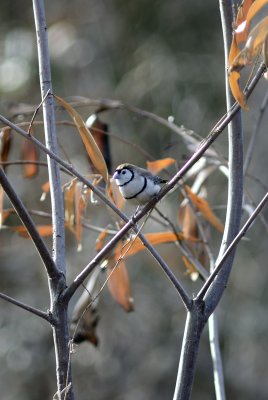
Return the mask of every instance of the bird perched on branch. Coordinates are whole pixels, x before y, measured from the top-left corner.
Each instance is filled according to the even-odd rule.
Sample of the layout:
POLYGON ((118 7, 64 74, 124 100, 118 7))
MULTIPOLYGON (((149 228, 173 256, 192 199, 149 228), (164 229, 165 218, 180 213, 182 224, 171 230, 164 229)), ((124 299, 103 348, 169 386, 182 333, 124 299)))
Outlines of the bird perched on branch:
POLYGON ((127 200, 139 205, 144 205, 160 192, 162 185, 168 181, 165 180, 156 175, 154 175, 147 170, 144 169, 131 164, 126 163, 118 166, 113 176, 116 183, 122 196, 127 200))

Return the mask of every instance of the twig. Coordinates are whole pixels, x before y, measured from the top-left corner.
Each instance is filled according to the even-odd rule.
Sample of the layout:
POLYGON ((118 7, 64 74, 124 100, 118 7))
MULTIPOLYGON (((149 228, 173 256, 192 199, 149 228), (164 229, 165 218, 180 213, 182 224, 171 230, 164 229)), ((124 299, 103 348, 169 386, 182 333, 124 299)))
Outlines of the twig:
MULTIPOLYGON (((236 103, 232 110, 221 122, 212 133, 210 133, 206 139, 195 153, 165 186, 155 198, 151 201, 130 221, 124 227, 114 239, 116 244, 134 225, 137 222, 159 201, 168 193, 199 159, 216 139, 240 109, 239 103, 236 103)), ((93 192, 97 194, 99 198, 121 217, 125 221, 129 220, 119 211, 116 206, 107 199, 104 194, 95 187, 77 171, 70 165, 44 146, 40 141, 31 136, 1 115, 0 116, 0 120, 5 124, 9 126, 21 135, 34 143, 43 151, 65 168, 72 174, 79 179, 86 185, 91 188, 93 192)), ((265 64, 262 64, 247 89, 245 94, 247 98, 249 97, 266 68, 265 64)), ((74 281, 70 287, 72 287, 67 298, 70 298, 70 294, 74 292, 80 283, 76 282, 82 282, 91 269, 87 268, 88 273, 84 271, 82 280, 74 281)), ((153 249, 154 255, 156 253, 151 245, 141 236, 142 241, 150 251, 153 249)), ((174 282, 175 282, 173 274, 169 269, 168 277, 174 282)), ((161 265, 165 272, 167 266, 164 261, 161 265)), ((158 255, 157 262, 162 263, 162 258, 158 255)))
POLYGON ((47 97, 50 93, 50 87, 42 100, 34 112, 29 125, 28 129, 28 133, 30 136, 31 132, 32 126, 36 116, 39 110, 43 104, 47 97))
MULTIPOLYGON (((70 299, 76 290, 82 283, 87 276, 93 271, 114 247, 136 223, 138 216, 134 216, 131 221, 128 222, 103 248, 91 261, 76 277, 73 282, 65 291, 62 295, 62 300, 66 301, 70 299)), ((139 236, 144 243, 146 247, 150 252, 159 264, 175 287, 180 295, 184 304, 187 309, 191 309, 191 301, 189 296, 185 290, 176 277, 162 258, 152 245, 147 241, 143 235, 139 234, 139 236)), ((137 228, 133 230, 137 233, 137 228)))
POLYGON ((208 277, 208 272, 199 261, 195 258, 190 250, 183 242, 180 238, 174 225, 170 219, 165 215, 156 207, 155 206, 155 211, 167 222, 168 226, 170 226, 178 241, 174 243, 178 245, 178 246, 184 256, 186 256, 204 280, 208 277))
POLYGON ((53 324, 53 320, 50 314, 42 311, 26 304, 11 297, 7 295, 0 292, 0 298, 1 298, 23 309, 43 319, 44 319, 50 323, 53 324))

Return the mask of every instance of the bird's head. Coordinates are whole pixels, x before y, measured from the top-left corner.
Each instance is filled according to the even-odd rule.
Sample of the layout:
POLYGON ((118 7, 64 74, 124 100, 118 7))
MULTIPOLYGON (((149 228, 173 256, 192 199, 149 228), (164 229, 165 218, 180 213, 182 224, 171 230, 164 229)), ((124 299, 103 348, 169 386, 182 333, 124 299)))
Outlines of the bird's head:
POLYGON ((116 169, 114 175, 113 173, 113 178, 118 186, 121 186, 133 179, 135 170, 135 166, 133 166, 130 164, 120 164, 116 169))

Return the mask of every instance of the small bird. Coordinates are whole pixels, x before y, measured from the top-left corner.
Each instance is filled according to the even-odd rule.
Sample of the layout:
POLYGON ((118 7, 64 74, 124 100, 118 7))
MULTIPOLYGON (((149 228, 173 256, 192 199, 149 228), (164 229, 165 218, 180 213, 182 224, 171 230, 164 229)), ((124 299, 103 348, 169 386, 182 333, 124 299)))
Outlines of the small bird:
POLYGON ((154 196, 158 194, 161 189, 161 185, 168 182, 156 175, 154 175, 147 170, 144 169, 131 164, 126 163, 118 166, 113 176, 116 183, 122 196, 127 200, 139 205, 143 205, 150 201, 154 196))

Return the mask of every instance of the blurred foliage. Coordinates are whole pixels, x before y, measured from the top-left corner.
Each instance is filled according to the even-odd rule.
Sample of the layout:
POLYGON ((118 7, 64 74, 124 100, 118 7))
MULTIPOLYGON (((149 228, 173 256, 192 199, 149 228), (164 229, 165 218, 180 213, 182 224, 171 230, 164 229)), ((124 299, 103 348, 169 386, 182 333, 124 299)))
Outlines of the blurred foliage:
MULTIPOLYGON (((117 99, 154 112, 164 117, 173 116, 178 125, 182 124, 204 136, 225 111, 224 64, 221 25, 217 1, 171 0, 166 1, 80 0, 69 2, 60 0, 46 3, 48 32, 51 56, 54 92, 62 97, 76 96, 117 99)), ((111 298, 107 291, 103 291, 99 305, 100 321, 98 329, 100 343, 97 349, 86 343, 80 345, 73 356, 73 370, 75 390, 79 400, 91 399, 135 400, 172 398, 185 319, 185 311, 173 288, 148 255, 144 254, 130 259, 128 264, 135 300, 135 313, 125 314, 111 298)), ((266 358, 268 317, 266 311, 267 304, 266 273, 267 253, 266 232, 258 220, 246 240, 241 243, 227 292, 219 308, 219 319, 228 399, 242 398, 248 400, 267 397, 266 358)), ((1 300, 0 326, 1 394, 5 400, 32 400, 51 398, 55 390, 54 355, 50 328, 41 320, 1 300)), ((8 116, 13 115, 19 104, 38 104, 40 100, 36 47, 32 6, 30 2, 2 0, 0 20, 0 74, 1 112, 8 116)), ((47 282, 43 267, 31 243, 11 232, 1 232, 1 277, 0 290, 25 302, 45 310, 49 305, 47 282)), ((115 111, 102 114, 112 132, 137 144, 157 158, 174 156, 181 164, 188 154, 179 137, 161 126, 123 111, 115 111)), ((14 166, 7 170, 27 207, 49 211, 48 200, 40 206, 41 185, 47 180, 46 170, 41 168, 39 177, 26 182, 19 168, 14 166)), ((193 397, 198 400, 214 398, 212 369, 206 331, 202 340, 193 397)), ((69 282, 93 256, 97 233, 84 232, 84 248, 80 253, 76 252, 76 241, 72 235, 67 234, 68 278, 69 282)), ((69 127, 59 127, 58 132, 60 142, 76 167, 86 174, 88 166, 82 144, 69 127)), ((145 166, 146 159, 140 152, 125 144, 111 139, 112 160, 114 166, 126 161, 145 166)), ((179 275, 192 294, 197 291, 196 283, 189 282, 181 263, 178 270, 179 253, 170 245, 162 245, 161 253, 179 275)), ((226 197, 226 181, 214 175, 209 181, 209 200, 212 205, 223 205, 226 197)), ((245 143, 247 143, 265 88, 263 84, 250 101, 251 111, 245 118, 245 143)), ((266 158, 266 148, 263 137, 256 149, 257 157, 253 160, 250 173, 265 181, 263 163, 266 158)), ((95 225, 105 226, 107 218, 102 208, 90 206, 87 213, 95 225)), ((262 191, 256 182, 247 178, 246 184, 256 202, 262 191)), ((174 195, 170 201, 163 200, 161 206, 172 219, 175 211, 174 204, 177 200, 174 195)), ((16 137, 12 152, 13 158, 18 160, 20 139, 16 137)), ((226 156, 226 138, 222 137, 216 147, 226 156)), ((83 107, 79 111, 85 118, 93 111, 93 107, 83 107)), ((220 235, 212 238, 213 250, 217 254, 220 235)), ((68 118, 62 111, 58 111, 58 118, 68 118)), ((42 129, 38 128, 34 133, 42 138, 42 129)), ((150 232, 156 228, 155 223, 150 223, 150 232)), ((224 220, 224 209, 218 213, 224 220)))

